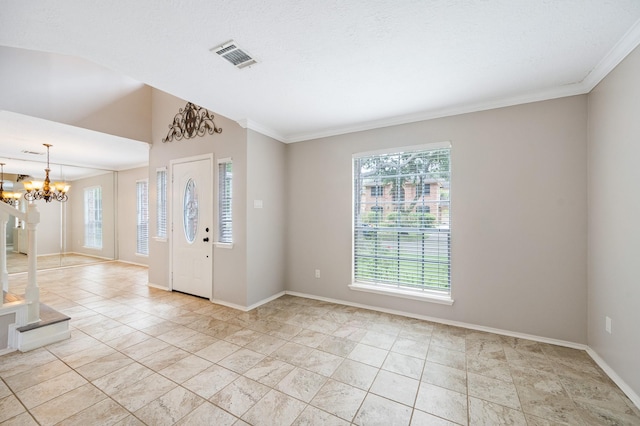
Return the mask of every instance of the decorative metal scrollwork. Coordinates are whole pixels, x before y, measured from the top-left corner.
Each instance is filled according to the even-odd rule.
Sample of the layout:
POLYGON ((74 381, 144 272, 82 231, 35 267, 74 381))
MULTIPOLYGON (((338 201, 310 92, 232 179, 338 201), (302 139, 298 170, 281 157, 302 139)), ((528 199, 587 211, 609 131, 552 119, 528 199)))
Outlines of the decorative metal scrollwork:
POLYGON ((203 136, 207 133, 212 134, 222 132, 222 128, 217 127, 213 120, 213 115, 207 110, 188 101, 184 109, 180 108, 179 113, 175 115, 173 122, 169 127, 169 131, 166 137, 162 139, 162 143, 170 142, 174 140, 180 140, 184 138, 190 139, 199 136, 203 136))

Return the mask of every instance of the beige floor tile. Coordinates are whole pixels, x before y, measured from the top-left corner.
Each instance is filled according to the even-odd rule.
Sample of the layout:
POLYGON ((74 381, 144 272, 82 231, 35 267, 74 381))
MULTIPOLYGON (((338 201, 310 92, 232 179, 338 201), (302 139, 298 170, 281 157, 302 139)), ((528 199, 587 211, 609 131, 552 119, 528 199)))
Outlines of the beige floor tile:
POLYGON ((205 402, 175 424, 178 426, 210 425, 221 426, 232 426, 238 419, 234 416, 223 410, 213 404, 208 402, 205 402))
POLYGON ((417 358, 393 352, 389 352, 389 353, 382 366, 382 369, 404 375, 414 379, 421 379, 423 367, 425 363, 424 359, 417 358))
POLYGON ((369 392, 396 402, 413 407, 418 389, 419 385, 419 381, 405 376, 383 370, 381 370, 378 374, 371 387, 369 392))
POLYGON ((298 365, 312 352, 312 348, 294 343, 288 342, 272 353, 271 356, 293 365, 298 365))
POLYGON ((497 404, 492 403, 478 398, 469 397, 469 416, 471 425, 486 426, 502 425, 527 426, 527 422, 523 412, 497 404))
POLYGON ((35 407, 60 395, 70 391, 86 384, 87 382, 84 378, 74 371, 70 371, 25 389, 15 394, 28 409, 35 407))
POLYGON ((353 350, 348 356, 349 359, 360 362, 370 365, 374 367, 380 368, 384 362, 389 352, 385 350, 362 344, 357 344, 353 350))
POLYGON ((261 360, 265 358, 265 355, 245 348, 241 348, 217 363, 220 365, 239 374, 242 374, 250 369, 260 362, 261 360))
POLYGON ((309 405, 308 405, 293 423, 292 426, 348 426, 350 423, 346 421, 326 412, 309 405))
POLYGON ((219 340, 214 343, 194 353, 199 356, 211 362, 216 363, 230 355, 240 349, 241 347, 228 342, 221 340, 219 340))
POLYGON ((24 412, 20 414, 5 421, 0 421, 1 426, 38 426, 38 423, 33 419, 32 415, 27 412, 24 412))
POLYGON ((76 371, 86 379, 92 381, 97 379, 122 368, 134 362, 132 359, 119 352, 117 352, 76 368, 76 371))
POLYGON ((134 412, 164 394, 177 387, 175 383, 156 373, 155 373, 127 386, 123 389, 109 396, 129 411, 134 412))
POLYGON ((24 412, 25 412, 25 408, 20 402, 14 395, 10 395, 0 399, 0 422, 8 420, 24 412))
POLYGON ((557 422, 572 424, 582 424, 584 421, 580 415, 577 407, 573 401, 567 397, 539 391, 533 388, 518 388, 518 393, 524 413, 557 422))
POLYGON ((353 422, 356 425, 409 425, 411 419, 412 411, 410 407, 381 397, 370 393, 366 397, 353 422))
MULTIPOLYGON (((114 262, 49 272, 40 282, 42 300, 72 316, 71 338, 27 353, 12 353, 0 357, 0 418, 1 425, 36 425, 35 415, 45 424, 115 424, 121 426, 151 424, 287 425, 404 424, 421 425, 486 424, 571 425, 640 424, 640 412, 585 351, 408 318, 365 309, 287 295, 245 313, 186 295, 149 288, 147 268, 114 262), (26 413, 19 399, 24 398, 31 410, 26 413), (125 409, 135 410, 140 419, 125 409)), ((24 292, 27 280, 18 276, 9 285, 24 292)))
POLYGON ((157 399, 154 400, 134 413, 138 418, 148 425, 169 426, 174 424, 194 410, 205 402, 201 397, 181 387, 177 387, 157 399))
POLYGON ((449 421, 439 417, 432 415, 419 410, 414 409, 410 426, 457 426, 458 424, 449 421))
POLYGON ((109 355, 116 353, 116 351, 111 347, 98 341, 94 346, 60 358, 70 367, 75 369, 79 367, 109 355))
POLYGON ((302 402, 289 396, 275 390, 271 390, 241 418, 254 426, 286 426, 291 425, 304 409, 306 405, 302 402))
POLYGON ((1 357, 2 361, 0 364, 0 377, 6 378, 29 371, 35 367, 43 365, 58 360, 55 356, 46 349, 38 349, 24 354, 19 352, 11 353, 1 357))
POLYGON ((153 337, 143 341, 143 342, 121 349, 121 353, 122 352, 131 358, 135 360, 139 360, 166 349, 170 347, 168 343, 153 337))
POLYGON ((57 360, 45 364, 33 367, 33 368, 22 373, 11 376, 4 379, 7 384, 15 393, 60 375, 72 371, 69 367, 61 361, 56 359, 57 360))
POLYGON ((90 384, 86 384, 71 391, 60 395, 30 410, 35 419, 42 425, 53 425, 107 398, 107 396, 94 386, 90 384))
POLYGON ((357 342, 344 338, 333 336, 326 336, 324 340, 317 345, 317 349, 326 352, 342 357, 348 356, 357 344, 357 342))
POLYGON ((138 362, 155 371, 159 371, 185 358, 190 355, 188 352, 173 346, 168 346, 168 347, 138 360, 138 362))
POLYGON ((252 407, 269 391, 269 387, 241 376, 211 397, 209 401, 238 417, 240 417, 252 407))
POLYGON ((194 376, 212 366, 212 363, 194 355, 190 355, 170 365, 159 371, 160 374, 179 384, 194 377, 194 376))
POLYGON ((521 409, 519 398, 514 384, 468 372, 468 392, 469 396, 473 396, 482 399, 514 409, 519 410, 521 409))
POLYGON ((379 371, 380 370, 372 366, 348 359, 345 359, 332 375, 331 378, 335 380, 355 387, 367 391, 370 387, 379 371))
POLYGON ((202 333, 196 332, 196 333, 184 339, 177 342, 173 343, 173 345, 191 353, 195 353, 215 343, 218 339, 208 335, 202 333))
POLYGON ((429 340, 423 341, 418 341, 406 338, 398 337, 393 345, 391 349, 392 352, 398 353, 422 359, 426 358, 429 346, 429 340))
POLYGON ((467 374, 465 371, 457 369, 440 364, 434 363, 427 361, 425 364, 421 380, 426 383, 446 388, 461 393, 467 393, 467 374))
POLYGON ((130 413, 111 399, 107 398, 69 417, 58 424, 60 426, 71 426, 102 425, 113 424, 127 417, 130 413))
POLYGON ((135 362, 92 381, 93 384, 107 394, 111 395, 123 390, 135 382, 153 374, 152 370, 136 362, 135 362))
POLYGON ((303 401, 305 402, 309 402, 323 385, 327 381, 326 377, 304 369, 297 368, 291 372, 281 381, 276 385, 276 389, 288 395, 303 401))
POLYGON ((181 385, 202 397, 208 399, 216 393, 235 380, 239 375, 229 370, 217 365, 213 365, 184 383, 181 385))
POLYGON ((352 421, 366 395, 365 391, 356 388, 340 382, 329 380, 318 392, 309 404, 328 412, 348 421, 352 421))
POLYGON ((342 362, 344 358, 322 351, 313 349, 304 359, 299 362, 299 366, 327 377, 332 375, 342 362))
POLYGON ((433 344, 430 344, 426 360, 462 370, 466 370, 466 358, 465 353, 433 344))
POLYGON ((311 347, 316 349, 328 336, 328 334, 321 332, 307 329, 303 329, 303 330, 291 339, 292 342, 311 347))
POLYGON ((421 383, 416 400, 415 408, 425 412, 459 424, 467 424, 467 397, 466 395, 443 388, 425 383, 421 383))
POLYGON ((257 364, 251 369, 244 373, 245 377, 252 379, 273 388, 278 383, 293 370, 297 367, 282 361, 271 357, 267 357, 257 364))
POLYGON ((129 347, 137 344, 147 340, 152 337, 140 331, 135 331, 133 332, 107 341, 104 343, 110 346, 117 350, 122 350, 129 347))

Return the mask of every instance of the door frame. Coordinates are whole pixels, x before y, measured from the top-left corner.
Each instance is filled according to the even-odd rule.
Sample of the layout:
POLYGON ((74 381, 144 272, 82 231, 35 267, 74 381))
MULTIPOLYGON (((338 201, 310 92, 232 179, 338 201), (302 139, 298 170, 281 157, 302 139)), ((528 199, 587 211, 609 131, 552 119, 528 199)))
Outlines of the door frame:
MULTIPOLYGON (((210 164, 210 174, 209 179, 211 183, 210 205, 212 229, 216 215, 214 208, 215 205, 214 198, 215 183, 214 178, 214 153, 210 153, 170 160, 169 165, 169 180, 170 184, 169 188, 170 200, 167 210, 169 223, 170 225, 168 243, 169 241, 169 291, 173 291, 174 253, 174 224, 173 211, 175 202, 180 202, 180 200, 174 200, 172 195, 174 190, 174 166, 180 164, 203 160, 209 160, 210 164)), ((213 244, 211 244, 211 264, 212 268, 211 275, 211 295, 209 300, 213 300, 214 295, 213 288, 213 244)), ((212 242, 214 238, 212 232, 212 242)))

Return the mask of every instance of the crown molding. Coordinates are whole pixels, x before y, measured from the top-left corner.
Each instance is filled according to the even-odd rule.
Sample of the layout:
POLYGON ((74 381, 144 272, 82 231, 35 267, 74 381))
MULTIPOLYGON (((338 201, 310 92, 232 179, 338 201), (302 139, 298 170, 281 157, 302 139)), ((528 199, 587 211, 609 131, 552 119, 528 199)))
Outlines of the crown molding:
POLYGON ((271 129, 249 120, 241 120, 237 122, 242 126, 257 131, 285 143, 294 143, 393 126, 458 115, 495 109, 577 95, 587 94, 635 49, 640 45, 640 20, 638 20, 588 74, 582 81, 544 90, 524 93, 509 98, 489 100, 450 108, 437 109, 413 114, 399 116, 366 122, 350 126, 339 127, 313 132, 305 132, 284 136, 271 129))
POLYGON ((589 92, 601 81, 637 47, 640 45, 640 21, 639 19, 589 73, 582 82, 589 92))
POLYGON ((253 130, 264 135, 285 143, 286 143, 286 138, 282 135, 276 131, 271 128, 262 125, 256 122, 249 119, 241 119, 235 121, 243 128, 253 130))
POLYGON ((546 90, 531 92, 508 98, 491 100, 450 108, 446 108, 367 122, 345 127, 330 129, 321 132, 301 133, 285 138, 284 143, 290 143, 301 142, 310 140, 387 127, 452 116, 488 110, 535 102, 583 94, 588 92, 583 83, 574 83, 546 90))

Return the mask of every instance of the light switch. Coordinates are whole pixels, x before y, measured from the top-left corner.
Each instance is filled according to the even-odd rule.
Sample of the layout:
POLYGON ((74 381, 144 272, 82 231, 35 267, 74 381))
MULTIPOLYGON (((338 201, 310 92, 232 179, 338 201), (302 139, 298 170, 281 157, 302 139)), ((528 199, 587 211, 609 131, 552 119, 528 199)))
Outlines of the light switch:
POLYGON ((254 200, 254 208, 259 209, 263 208, 263 201, 261 200, 254 200))

